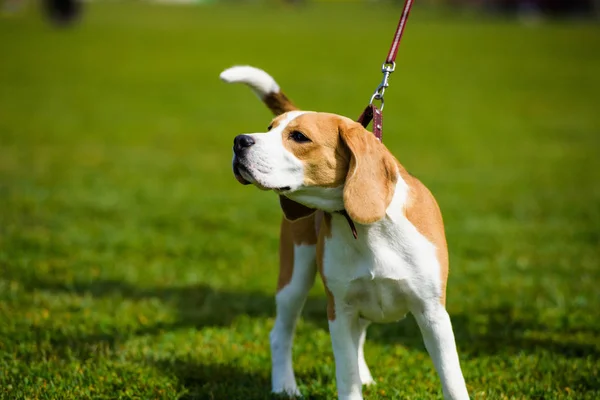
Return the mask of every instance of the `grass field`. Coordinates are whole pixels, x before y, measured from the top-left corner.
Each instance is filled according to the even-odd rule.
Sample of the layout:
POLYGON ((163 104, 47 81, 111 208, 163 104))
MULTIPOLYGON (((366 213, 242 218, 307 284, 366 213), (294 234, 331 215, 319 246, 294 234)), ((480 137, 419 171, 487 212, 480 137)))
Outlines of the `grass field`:
MULTIPOLYGON (((275 75, 286 92, 302 107, 357 116, 380 78, 379 70, 400 9, 379 4, 313 5, 296 9, 282 6, 190 7, 88 3, 80 26, 55 31, 33 14, 0 17, 0 392, 4 399, 164 398, 209 399, 270 399, 270 364, 268 333, 273 324, 279 214, 276 196, 237 184, 230 171, 232 137, 239 133, 265 129, 271 116, 248 89, 221 84, 217 77, 222 68, 243 62, 263 67, 275 75)), ((386 102, 384 141, 402 163, 434 191, 444 213, 451 256, 448 302, 468 389, 474 399, 597 399, 600 393, 600 26, 550 21, 534 27, 508 21, 437 15, 417 8, 412 15, 386 102)), ((365 353, 378 384, 365 390, 367 399, 441 399, 439 383, 412 316, 400 323, 370 327, 365 353)), ((306 398, 333 398, 335 391, 333 359, 327 328, 324 296, 320 282, 311 294, 298 329, 294 355, 299 387, 306 398)))

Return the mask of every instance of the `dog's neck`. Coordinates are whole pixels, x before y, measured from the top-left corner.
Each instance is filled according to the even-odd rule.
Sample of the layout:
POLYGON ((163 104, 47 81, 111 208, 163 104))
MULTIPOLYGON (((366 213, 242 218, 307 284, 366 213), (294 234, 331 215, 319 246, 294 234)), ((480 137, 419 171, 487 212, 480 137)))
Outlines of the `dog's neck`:
MULTIPOLYGON (((403 213, 404 207, 408 199, 408 194, 409 188, 405 181, 399 176, 398 181, 394 188, 394 195, 391 202, 386 209, 386 214, 383 219, 370 224, 359 224, 354 222, 348 214, 345 209, 337 210, 332 213, 343 217, 348 225, 349 231, 355 239, 368 235, 370 230, 375 229, 376 231, 381 229, 381 225, 385 219, 390 218, 393 220, 398 220, 398 213, 403 213)), ((339 216, 338 221, 342 220, 339 216)), ((344 225, 346 223, 340 222, 344 225)))
POLYGON ((319 210, 332 213, 344 209, 343 196, 343 192, 344 186, 343 185, 333 188, 318 187, 314 186, 306 187, 301 188, 286 196, 290 199, 308 207, 319 210))
MULTIPOLYGON (((338 214, 344 217, 348 225, 348 228, 353 235, 354 239, 358 239, 358 231, 354 222, 345 210, 343 198, 344 185, 333 188, 313 187, 302 188, 287 196, 292 200, 313 209, 320 210, 325 212, 338 214)), ((391 207, 397 208, 393 205, 399 201, 404 202, 406 199, 407 186, 399 174, 398 181, 394 188, 394 196, 388 208, 391 207), (397 193, 399 189, 401 193, 397 193)))

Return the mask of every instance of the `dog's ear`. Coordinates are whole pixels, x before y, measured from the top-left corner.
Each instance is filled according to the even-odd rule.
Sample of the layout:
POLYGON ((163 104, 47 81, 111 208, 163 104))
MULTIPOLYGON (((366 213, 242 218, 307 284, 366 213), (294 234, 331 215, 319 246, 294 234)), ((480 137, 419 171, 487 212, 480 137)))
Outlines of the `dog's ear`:
POLYGON ((372 223, 383 218, 392 199, 395 185, 397 181, 398 167, 395 159, 380 141, 371 133, 366 130, 359 123, 344 121, 340 124, 339 132, 341 139, 348 149, 350 154, 350 160, 343 193, 343 198, 346 211, 352 220, 362 224, 372 223))
POLYGON ((290 221, 294 221, 298 219, 306 217, 310 215, 316 211, 316 210, 308 207, 289 199, 289 198, 280 195, 280 205, 284 213, 286 219, 290 221))

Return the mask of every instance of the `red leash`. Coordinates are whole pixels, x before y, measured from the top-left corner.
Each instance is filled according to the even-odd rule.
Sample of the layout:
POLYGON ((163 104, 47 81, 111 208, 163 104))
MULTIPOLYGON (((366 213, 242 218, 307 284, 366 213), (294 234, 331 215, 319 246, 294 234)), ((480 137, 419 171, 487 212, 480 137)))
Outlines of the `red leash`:
POLYGON ((384 106, 384 93, 386 88, 389 87, 389 76, 395 69, 395 61, 400 43, 412 5, 415 0, 405 0, 403 11, 398 25, 394 35, 394 38, 386 59, 382 66, 383 79, 373 94, 368 105, 360 116, 357 121, 366 128, 372 120, 373 122, 373 134, 382 142, 382 131, 383 117, 382 113, 384 106), (376 99, 382 103, 380 108, 373 104, 376 99))
POLYGON ((390 64, 394 64, 397 54, 399 46, 400 41, 404 31, 406 24, 413 2, 413 0, 406 0, 400 20, 394 36, 394 40, 393 41, 386 60, 386 63, 390 64))

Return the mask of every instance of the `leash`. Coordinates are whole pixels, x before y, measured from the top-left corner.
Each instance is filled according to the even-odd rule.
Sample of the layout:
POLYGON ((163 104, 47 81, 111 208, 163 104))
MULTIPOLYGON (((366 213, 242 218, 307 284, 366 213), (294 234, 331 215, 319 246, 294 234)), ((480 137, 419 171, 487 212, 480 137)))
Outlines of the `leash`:
MULTIPOLYGON (((372 120, 373 124, 372 130, 378 140, 382 142, 383 117, 382 112, 384 108, 384 94, 387 87, 389 87, 389 78, 391 73, 395 71, 396 64, 395 62, 399 46, 412 5, 415 0, 405 0, 403 11, 396 29, 392 43, 386 59, 382 66, 381 70, 383 74, 383 78, 371 97, 368 105, 360 116, 357 121, 366 128, 372 120), (374 103, 376 100, 380 102, 381 106, 377 107, 374 103)), ((352 232, 354 239, 358 238, 357 230, 354 223, 345 210, 337 211, 346 218, 352 232)))
POLYGON ((369 104, 360 116, 357 121, 366 128, 372 120, 373 122, 373 134, 382 142, 383 117, 382 112, 384 108, 384 94, 387 87, 389 87, 389 78, 391 73, 395 71, 396 66, 395 62, 399 46, 406 24, 409 14, 413 4, 414 0, 405 0, 403 11, 396 29, 392 43, 386 59, 382 66, 381 70, 383 74, 383 78, 371 97, 369 104), (380 102, 381 106, 377 107, 374 103, 376 100, 380 102))

